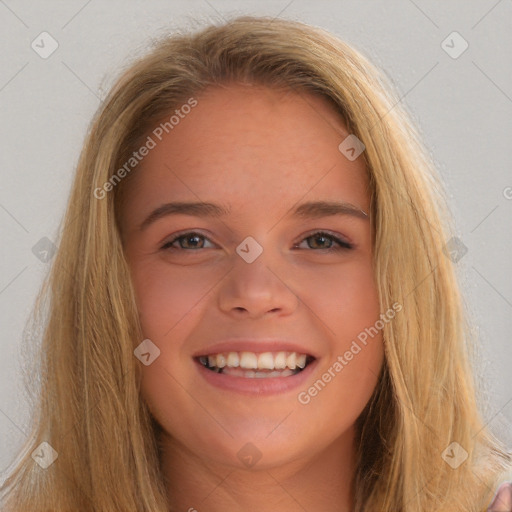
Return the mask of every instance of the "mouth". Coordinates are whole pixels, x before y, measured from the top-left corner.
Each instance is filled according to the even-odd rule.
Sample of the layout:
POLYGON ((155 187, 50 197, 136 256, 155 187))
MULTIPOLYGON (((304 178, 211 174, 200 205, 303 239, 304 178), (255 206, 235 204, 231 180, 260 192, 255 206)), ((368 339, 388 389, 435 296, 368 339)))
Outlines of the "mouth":
POLYGON ((295 352, 280 351, 276 352, 267 352, 259 353, 243 351, 244 352, 226 352, 199 356, 194 359, 207 369, 215 373, 227 376, 238 377, 250 379, 261 378, 284 378, 294 376, 303 371, 316 360, 312 355, 295 352))

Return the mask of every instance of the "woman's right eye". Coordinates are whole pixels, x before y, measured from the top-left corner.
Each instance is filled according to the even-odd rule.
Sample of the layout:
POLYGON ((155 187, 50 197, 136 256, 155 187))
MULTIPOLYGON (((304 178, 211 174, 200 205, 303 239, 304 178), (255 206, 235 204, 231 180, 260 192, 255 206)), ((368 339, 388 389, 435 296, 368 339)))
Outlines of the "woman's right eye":
POLYGON ((190 249, 195 250, 205 248, 201 244, 196 241, 199 239, 208 240, 208 238, 200 233, 192 232, 187 232, 174 237, 174 238, 164 244, 161 248, 163 250, 190 249), (185 241, 185 245, 189 244, 190 240, 194 240, 191 247, 183 246, 182 241, 185 241), (174 242, 179 242, 179 247, 173 246, 174 242))

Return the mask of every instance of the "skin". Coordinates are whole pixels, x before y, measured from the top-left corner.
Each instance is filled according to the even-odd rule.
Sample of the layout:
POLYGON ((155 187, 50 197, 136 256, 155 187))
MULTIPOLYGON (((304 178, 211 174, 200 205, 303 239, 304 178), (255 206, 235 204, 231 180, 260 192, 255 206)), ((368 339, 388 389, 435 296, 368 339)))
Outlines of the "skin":
POLYGON ((504 481, 498 488, 494 499, 489 507, 489 512, 512 512, 512 481, 504 481))
POLYGON ((337 148, 348 133, 340 118, 322 97, 254 86, 232 85, 207 90, 197 97, 198 105, 151 150, 127 183, 121 230, 127 259, 130 266, 144 335, 160 348, 161 354, 150 366, 143 366, 142 393, 162 429, 163 463, 171 510, 256 511, 352 510, 350 483, 355 468, 354 424, 373 393, 385 355, 380 331, 306 406, 298 402, 297 395, 308 388, 346 352, 359 333, 376 322, 380 313, 372 266, 372 241, 370 220, 348 216, 330 216, 314 219, 294 219, 289 212, 299 203, 316 200, 344 200, 369 213, 368 185, 363 156, 351 162, 337 148), (211 342, 230 336, 279 337, 299 341, 320 356, 313 375, 298 389, 265 398, 220 390, 202 379, 191 356, 211 342), (141 231, 138 226, 157 206, 175 201, 206 201, 231 206, 231 213, 220 219, 183 215, 162 217, 141 231), (263 253, 250 265, 234 250, 249 235, 263 247, 263 253), (256 447, 262 458, 248 469, 237 456, 238 452, 248 441, 256 447), (335 251, 336 241, 311 236, 323 229, 354 245, 354 249, 335 251), (207 238, 176 240, 173 250, 160 248, 177 233, 195 231, 207 238))

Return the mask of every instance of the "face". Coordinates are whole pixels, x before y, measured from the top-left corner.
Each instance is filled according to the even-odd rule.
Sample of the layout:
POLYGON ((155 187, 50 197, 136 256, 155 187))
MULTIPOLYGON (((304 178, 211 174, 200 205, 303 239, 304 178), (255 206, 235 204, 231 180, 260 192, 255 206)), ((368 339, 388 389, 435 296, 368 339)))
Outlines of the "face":
POLYGON ((151 411, 166 433, 165 444, 214 463, 248 468, 248 456, 259 458, 258 467, 270 467, 315 456, 344 439, 350 441, 355 422, 373 393, 383 361, 383 347, 380 331, 363 345, 356 337, 377 322, 380 312, 372 268, 372 236, 368 214, 370 205, 363 156, 350 161, 337 147, 349 134, 326 100, 312 95, 278 91, 256 86, 231 85, 224 88, 212 88, 197 96, 197 105, 168 132, 144 158, 127 184, 121 229, 127 259, 130 266, 144 336, 160 349, 160 356, 143 368, 142 393, 151 411), (182 203, 210 203, 217 206, 185 208, 182 203), (317 202, 337 203, 340 208, 307 205, 317 202))

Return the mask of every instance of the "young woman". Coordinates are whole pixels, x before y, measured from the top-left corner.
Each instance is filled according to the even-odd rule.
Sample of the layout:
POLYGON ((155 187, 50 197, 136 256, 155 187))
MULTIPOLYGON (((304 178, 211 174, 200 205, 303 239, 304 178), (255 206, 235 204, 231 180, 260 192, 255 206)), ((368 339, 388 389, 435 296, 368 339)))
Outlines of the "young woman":
POLYGON ((473 340, 447 246, 453 230, 439 180, 392 88, 363 56, 325 31, 290 20, 243 17, 195 33, 170 36, 123 73, 93 121, 77 169, 57 255, 41 296, 40 313, 49 304, 41 350, 41 388, 37 396, 32 439, 4 487, 6 511, 282 511, 477 512, 491 510, 512 510, 507 482, 512 476, 512 457, 488 429, 479 409, 480 397, 473 373, 473 340))

